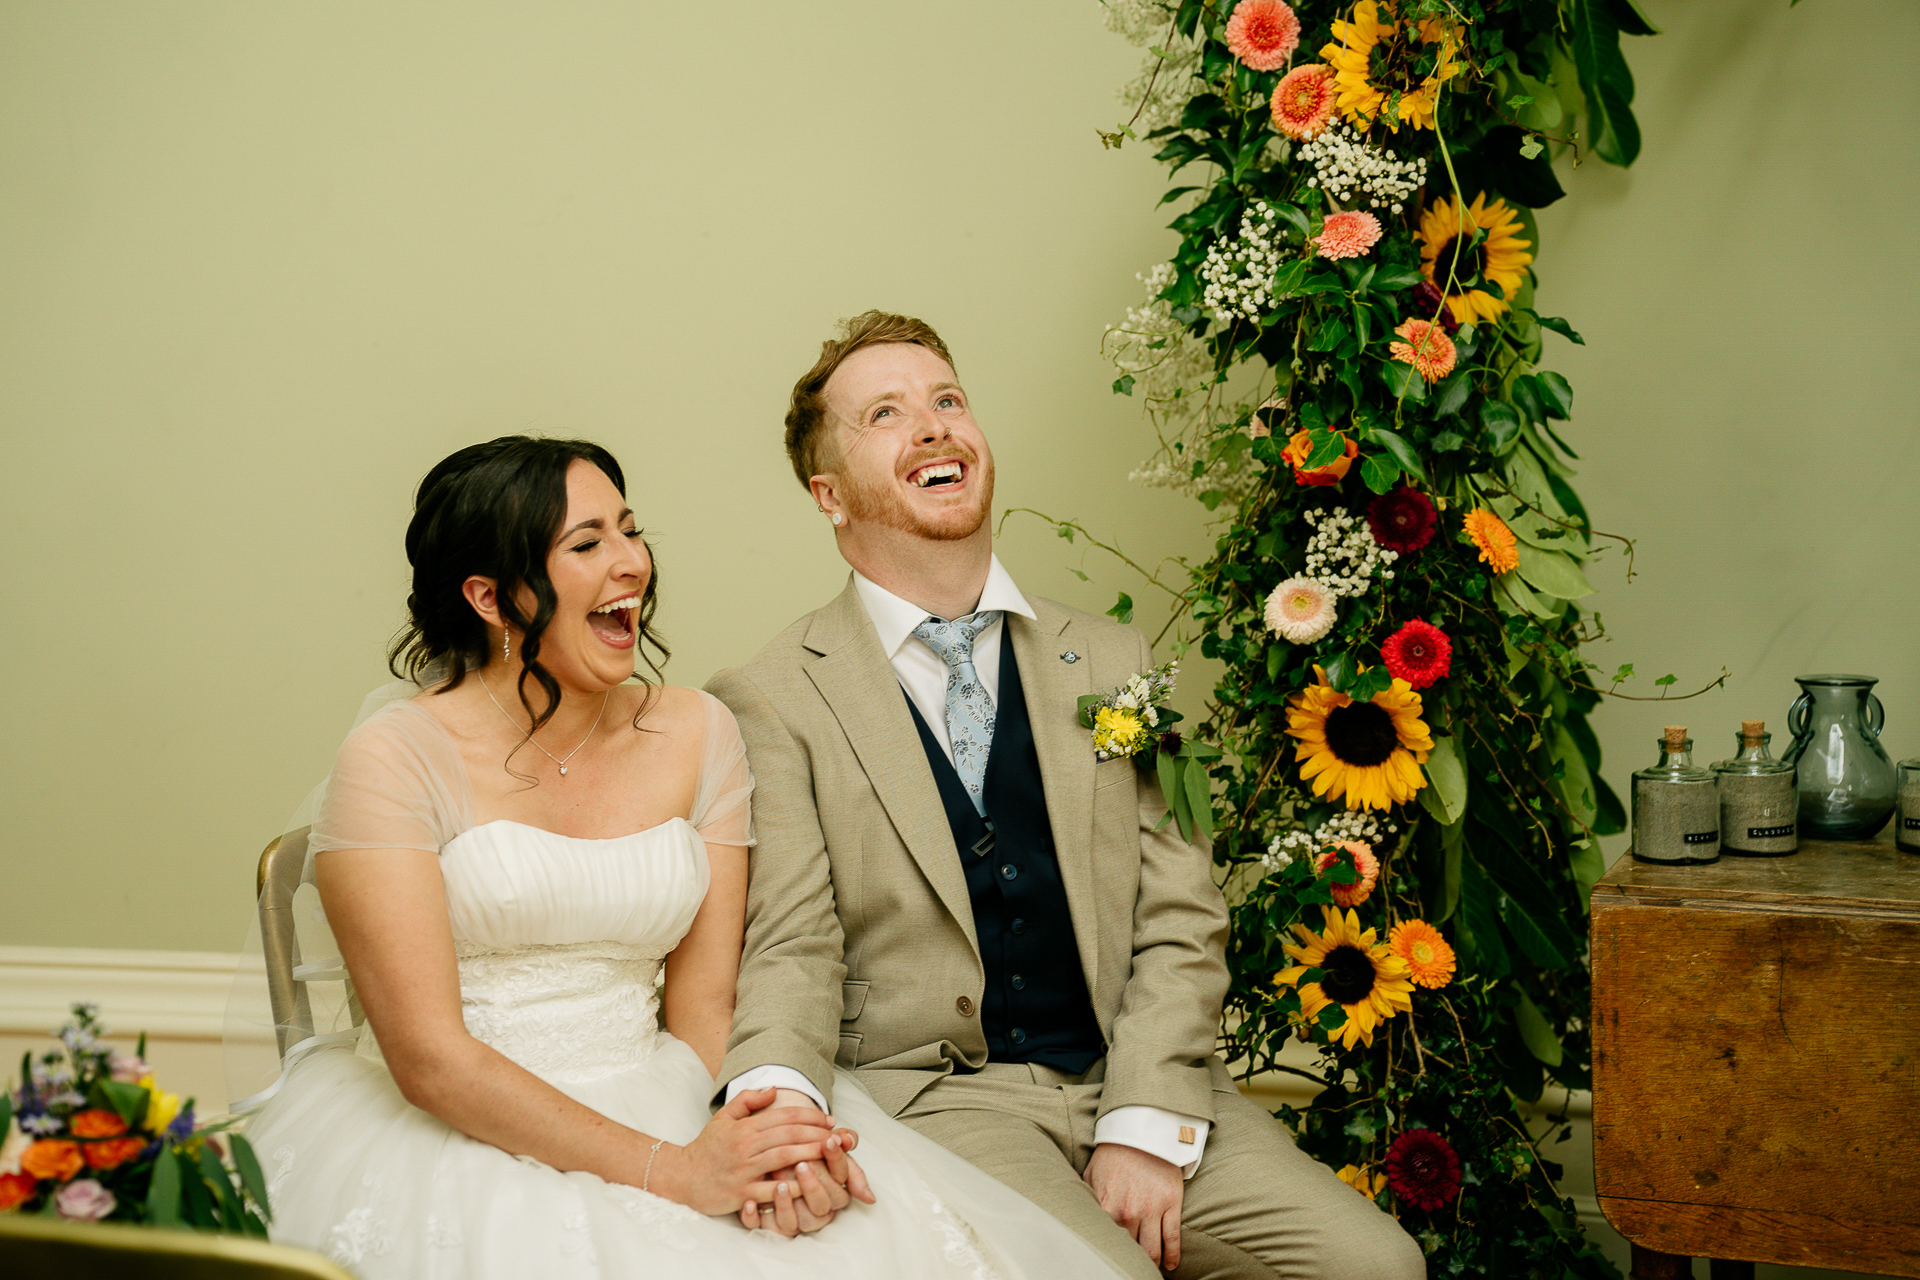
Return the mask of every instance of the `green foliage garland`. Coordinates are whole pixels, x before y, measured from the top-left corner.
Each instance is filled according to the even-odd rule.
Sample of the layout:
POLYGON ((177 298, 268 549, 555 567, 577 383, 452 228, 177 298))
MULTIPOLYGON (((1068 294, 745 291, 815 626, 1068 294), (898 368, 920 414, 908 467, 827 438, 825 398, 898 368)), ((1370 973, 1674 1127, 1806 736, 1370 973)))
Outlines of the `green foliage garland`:
POLYGON ((1551 155, 1629 164, 1640 146, 1620 34, 1654 34, 1631 0, 1401 0, 1400 5, 1298 3, 1296 49, 1272 0, 1109 0, 1109 25, 1151 50, 1130 95, 1139 110, 1104 141, 1145 140, 1180 179, 1179 251, 1146 279, 1148 301, 1107 335, 1119 392, 1142 399, 1165 447, 1141 478, 1191 492, 1218 520, 1214 555, 1173 586, 1191 643, 1226 666, 1197 736, 1226 750, 1213 773, 1215 848, 1234 902, 1227 1050, 1250 1073, 1293 1069, 1322 1087, 1310 1106, 1281 1111, 1303 1148, 1392 1211, 1424 1245, 1432 1275, 1600 1276, 1614 1271, 1583 1235, 1522 1105, 1589 1084, 1585 894, 1602 869, 1595 838, 1625 825, 1586 718, 1603 692, 1577 648, 1600 634, 1582 565, 1606 547, 1572 486, 1571 387, 1541 364, 1544 333, 1578 343, 1576 331, 1533 310, 1534 209, 1561 197, 1551 155), (1419 920, 1438 927, 1458 960, 1450 979, 1414 987, 1388 930, 1419 920), (1335 622, 1288 621, 1276 587, 1315 583, 1335 622), (1333 950, 1302 947, 1328 927, 1334 895, 1361 891, 1378 874, 1333 950), (1329 752, 1350 766, 1346 797, 1315 773, 1329 752), (1319 64, 1296 99, 1275 105, 1282 77, 1319 64), (1318 1052, 1311 1071, 1278 1058, 1296 1036, 1318 1052), (1314 122, 1317 91, 1338 97, 1332 120, 1314 122), (1419 1130, 1441 1137, 1459 1163, 1451 1178, 1445 1159, 1419 1130), (1312 997, 1359 995, 1360 1013, 1312 997))

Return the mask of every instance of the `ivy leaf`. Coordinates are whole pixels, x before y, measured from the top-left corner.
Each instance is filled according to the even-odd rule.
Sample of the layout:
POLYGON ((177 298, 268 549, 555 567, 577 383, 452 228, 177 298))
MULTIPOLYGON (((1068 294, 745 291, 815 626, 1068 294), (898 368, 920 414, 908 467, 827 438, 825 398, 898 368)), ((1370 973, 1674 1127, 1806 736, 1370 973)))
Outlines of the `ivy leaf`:
POLYGON ((1670 673, 1659 678, 1654 681, 1655 685, 1660 687, 1671 686, 1677 682, 1677 676, 1670 673))
POLYGON ((1430 446, 1435 452, 1444 453, 1457 451, 1464 447, 1466 443, 1465 438, 1455 431, 1444 431, 1434 436, 1430 442, 1430 446))
POLYGON ((1136 379, 1130 374, 1126 374, 1115 380, 1111 387, 1114 393, 1131 396, 1136 379))
POLYGON ((1375 427, 1372 432, 1372 441, 1384 445, 1393 455, 1402 470, 1412 474, 1420 474, 1423 469, 1419 456, 1409 443, 1397 433, 1388 429, 1375 427))
POLYGON ((1351 694, 1351 685, 1357 674, 1357 665, 1349 652, 1342 652, 1328 659, 1323 665, 1323 670, 1330 685, 1338 691, 1351 694))
POLYGON ((1352 679, 1350 688, 1346 692, 1356 701, 1369 701, 1377 695, 1386 691, 1391 685, 1393 677, 1384 665, 1376 664, 1356 674, 1352 679))
POLYGON ((1465 404, 1472 390, 1471 378, 1467 370, 1463 368, 1457 370, 1437 385, 1433 405, 1434 414, 1438 417, 1457 415, 1465 404))
POLYGON ((1425 381, 1412 366, 1399 360, 1387 360, 1379 369, 1379 378, 1396 399, 1421 400, 1425 398, 1425 381))
POLYGON ((1310 447, 1307 459, 1302 469, 1310 469, 1327 465, 1344 456, 1346 451, 1346 440, 1342 434, 1324 429, 1310 431, 1310 447))
POLYGON ((1129 624, 1133 619, 1134 604, 1130 595, 1124 592, 1120 592, 1115 605, 1106 611, 1107 615, 1114 617, 1123 625, 1129 624))
POLYGON ((1377 453, 1367 455, 1361 459, 1361 478, 1366 487, 1376 494, 1385 494, 1391 490, 1402 472, 1394 458, 1377 453))
POLYGON ((1542 143, 1535 136, 1529 135, 1519 148, 1519 154, 1525 159, 1531 160, 1540 155, 1544 148, 1542 143))
POLYGON ((1619 667, 1612 678, 1613 683, 1617 684, 1633 678, 1635 673, 1633 664, 1625 663, 1619 667))

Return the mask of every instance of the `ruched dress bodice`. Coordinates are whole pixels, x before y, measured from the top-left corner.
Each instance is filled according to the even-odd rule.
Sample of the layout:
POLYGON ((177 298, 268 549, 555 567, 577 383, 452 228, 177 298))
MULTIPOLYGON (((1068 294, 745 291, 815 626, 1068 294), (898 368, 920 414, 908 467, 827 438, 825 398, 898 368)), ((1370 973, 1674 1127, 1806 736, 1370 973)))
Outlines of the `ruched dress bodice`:
POLYGON ((442 851, 441 866, 459 970, 464 1020, 471 1034, 532 1072, 556 1083, 592 1081, 637 1065, 651 1055, 659 1039, 656 979, 663 959, 686 934, 707 891, 709 870, 704 844, 692 824, 679 817, 635 834, 611 839, 573 838, 503 819, 460 833, 442 851))

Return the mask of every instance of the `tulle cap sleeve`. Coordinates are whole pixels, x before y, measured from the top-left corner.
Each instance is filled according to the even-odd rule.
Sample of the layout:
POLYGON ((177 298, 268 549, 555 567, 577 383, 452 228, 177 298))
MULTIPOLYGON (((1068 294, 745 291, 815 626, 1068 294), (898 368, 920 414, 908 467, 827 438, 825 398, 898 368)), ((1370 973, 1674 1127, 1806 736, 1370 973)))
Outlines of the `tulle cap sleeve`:
POLYGON ((706 707, 705 736, 695 798, 689 819, 706 842, 747 847, 755 844, 751 820, 751 795, 754 785, 741 735, 732 712, 716 698, 702 691, 699 695, 706 707))
POLYGON ((472 824, 471 788, 457 748, 438 719, 408 701, 384 709, 353 731, 341 746, 315 817, 308 847, 314 852, 347 848, 406 848, 435 852, 472 824))

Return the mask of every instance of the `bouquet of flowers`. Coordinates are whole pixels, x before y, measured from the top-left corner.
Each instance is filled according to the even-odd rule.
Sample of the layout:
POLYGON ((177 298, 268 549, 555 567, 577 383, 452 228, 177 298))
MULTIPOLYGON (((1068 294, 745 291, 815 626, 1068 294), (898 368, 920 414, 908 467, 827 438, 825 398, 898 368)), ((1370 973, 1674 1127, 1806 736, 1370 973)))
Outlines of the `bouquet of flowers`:
POLYGON ((94 1005, 75 1004, 72 1019, 56 1033, 63 1049, 23 1056, 19 1087, 0 1095, 0 1211, 29 1212, 85 1221, 101 1220, 213 1230, 265 1238, 270 1217, 264 1178, 254 1153, 241 1135, 221 1132, 225 1124, 196 1125, 193 1101, 161 1089, 144 1059, 147 1044, 143 1033, 135 1055, 118 1054, 100 1040, 107 1032, 94 1005))

